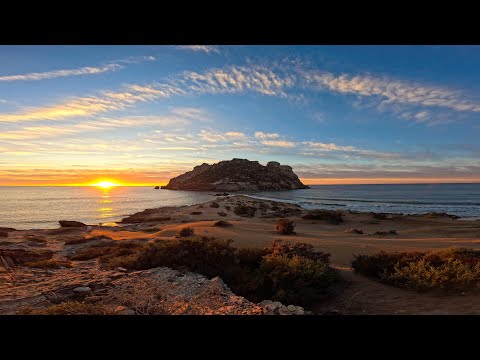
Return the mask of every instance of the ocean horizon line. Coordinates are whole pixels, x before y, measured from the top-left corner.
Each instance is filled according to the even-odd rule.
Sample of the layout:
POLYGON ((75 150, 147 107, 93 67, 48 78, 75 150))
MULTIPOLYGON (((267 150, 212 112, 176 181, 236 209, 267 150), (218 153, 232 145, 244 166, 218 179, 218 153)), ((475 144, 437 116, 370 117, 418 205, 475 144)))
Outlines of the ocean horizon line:
MULTIPOLYGON (((443 184, 447 185, 468 184, 480 184, 480 182, 409 182, 407 183, 347 183, 349 184, 343 183, 321 184, 306 184, 309 186, 339 186, 362 185, 438 185, 443 184)), ((53 184, 55 185, 0 185, 0 187, 100 187, 97 185, 59 185, 53 184)), ((130 184, 128 185, 114 185, 110 187, 146 187, 165 186, 163 185, 153 184, 141 185, 130 184)), ((169 188, 165 190, 170 190, 169 188)), ((179 191, 178 189, 174 191, 179 191)))

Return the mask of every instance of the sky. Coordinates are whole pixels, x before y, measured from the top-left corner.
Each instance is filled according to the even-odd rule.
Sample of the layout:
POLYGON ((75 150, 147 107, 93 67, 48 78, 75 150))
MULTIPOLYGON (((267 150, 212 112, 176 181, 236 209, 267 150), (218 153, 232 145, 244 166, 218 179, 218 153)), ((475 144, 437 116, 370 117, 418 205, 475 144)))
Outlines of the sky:
POLYGON ((0 46, 0 185, 83 185, 109 179, 120 184, 141 185, 163 185, 171 178, 205 162, 210 163, 237 158, 256 160, 263 164, 273 160, 290 166, 305 184, 323 184, 480 182, 480 46, 221 46, 207 45, 97 46, 0 46))

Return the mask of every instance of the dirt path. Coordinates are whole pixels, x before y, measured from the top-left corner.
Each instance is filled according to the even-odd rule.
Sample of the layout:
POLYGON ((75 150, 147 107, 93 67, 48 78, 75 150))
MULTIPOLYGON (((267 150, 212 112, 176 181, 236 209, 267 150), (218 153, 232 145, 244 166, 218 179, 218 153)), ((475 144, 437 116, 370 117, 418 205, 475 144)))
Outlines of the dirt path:
POLYGON ((458 314, 462 315, 473 314, 480 315, 480 294, 449 295, 445 294, 419 293, 390 286, 355 273, 351 268, 343 267, 336 267, 347 283, 345 289, 327 301, 313 308, 314 313, 324 313, 329 311, 336 310, 341 314, 401 315, 437 315, 458 314))

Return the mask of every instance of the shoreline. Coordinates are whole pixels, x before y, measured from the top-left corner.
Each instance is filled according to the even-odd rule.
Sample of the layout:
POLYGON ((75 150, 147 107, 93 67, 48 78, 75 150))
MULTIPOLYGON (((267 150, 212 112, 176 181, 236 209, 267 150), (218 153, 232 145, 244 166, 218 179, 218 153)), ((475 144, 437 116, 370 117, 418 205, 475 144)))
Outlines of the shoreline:
MULTIPOLYGON (((301 205, 301 201, 273 199, 271 198, 247 194, 241 193, 232 193, 227 196, 228 198, 243 197, 259 201, 263 201, 281 204, 285 204, 299 207, 305 212, 318 210, 337 211, 352 214, 364 215, 379 214, 395 217, 422 217, 429 216, 432 214, 445 214, 446 217, 457 217, 457 220, 469 222, 480 221, 480 217, 462 217, 448 213, 438 212, 410 213, 404 213, 372 211, 358 211, 342 207, 338 208, 324 207, 318 207, 308 208, 301 205)), ((189 205, 165 206, 144 209, 134 213, 123 215, 125 218, 149 210, 160 210, 164 208, 178 208, 193 207, 207 204, 213 201, 218 197, 214 192, 208 195, 215 196, 213 200, 189 205)), ((105 222, 85 225, 97 227, 122 227, 122 219, 105 222)), ((42 227, 34 227, 26 229, 15 229, 18 231, 51 230, 59 227, 50 227, 46 228, 42 227)), ((0 228, 5 227, 10 227, 10 223, 5 225, 1 225, 0 228)), ((59 219, 55 221, 48 221, 58 223, 59 220, 65 220, 63 219, 59 219)), ((75 219, 67 219, 71 221, 78 221, 75 219)))

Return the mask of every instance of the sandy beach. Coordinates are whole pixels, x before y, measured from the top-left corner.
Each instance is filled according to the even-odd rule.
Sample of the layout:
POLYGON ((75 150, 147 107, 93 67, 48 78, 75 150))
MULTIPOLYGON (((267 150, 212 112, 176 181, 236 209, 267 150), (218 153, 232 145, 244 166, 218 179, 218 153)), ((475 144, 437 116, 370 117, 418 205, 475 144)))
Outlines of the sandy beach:
MULTIPOLYGON (((158 208, 138 213, 126 218, 115 227, 96 226, 80 227, 68 227, 51 230, 34 230, 8 231, 8 236, 0 238, 0 251, 6 252, 21 249, 34 252, 53 251, 53 258, 60 260, 90 243, 64 244, 70 240, 82 237, 91 238, 93 242, 108 238, 115 241, 128 241, 149 242, 175 239, 179 231, 186 226, 193 228, 195 236, 203 236, 233 240, 233 245, 238 248, 245 247, 262 248, 275 239, 312 244, 316 249, 330 253, 332 266, 338 269, 346 281, 346 286, 335 296, 314 308, 314 312, 336 311, 347 314, 470 314, 480 312, 480 294, 448 295, 420 294, 382 284, 353 273, 350 267, 354 255, 375 253, 381 250, 392 251, 427 250, 452 247, 480 248, 480 220, 467 221, 437 214, 423 215, 376 215, 372 213, 354 213, 344 210, 342 223, 335 225, 322 220, 306 220, 301 217, 308 212, 296 205, 238 196, 218 196, 215 201, 189 206, 158 208), (285 215, 296 223, 296 235, 279 235, 275 230, 276 219, 285 215), (248 206, 257 208, 253 217, 240 216, 234 213, 235 206, 248 206), (213 223, 224 219, 233 225, 228 227, 216 227, 213 223), (363 234, 350 231, 352 229, 362 230, 363 234), (387 232, 382 235, 375 232, 387 232), (397 234, 390 234, 391 229, 397 234)), ((102 278, 105 274, 95 260, 72 262, 73 268, 48 270, 28 268, 22 265, 4 266, 0 275, 0 313, 13 313, 20 305, 40 303, 44 293, 66 285, 69 281, 73 286, 85 282, 84 275, 102 278)))

